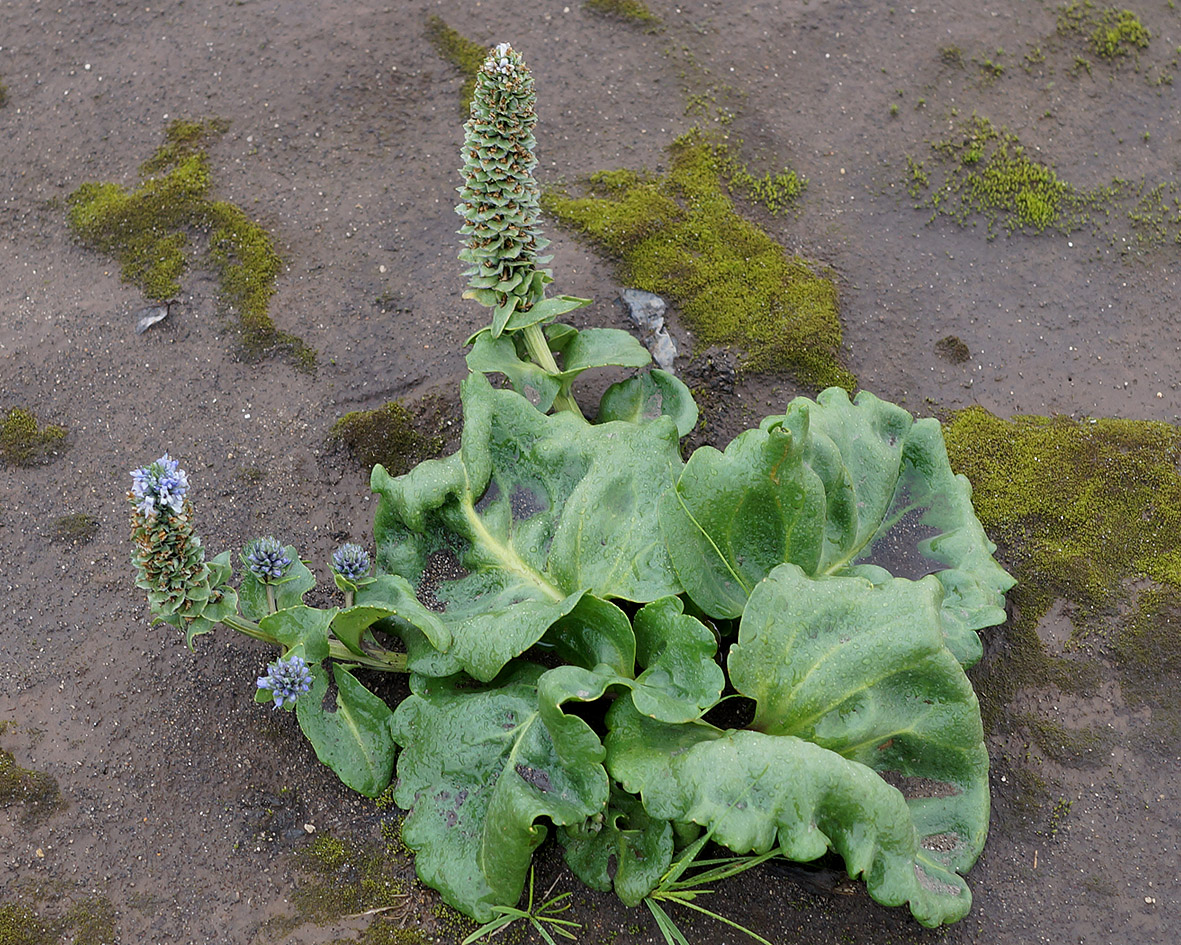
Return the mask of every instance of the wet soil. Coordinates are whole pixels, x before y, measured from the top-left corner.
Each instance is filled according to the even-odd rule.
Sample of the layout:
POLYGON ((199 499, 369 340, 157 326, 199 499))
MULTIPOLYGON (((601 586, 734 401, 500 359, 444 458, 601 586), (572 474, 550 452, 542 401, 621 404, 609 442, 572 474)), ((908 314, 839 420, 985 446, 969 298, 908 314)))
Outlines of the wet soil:
MULTIPOLYGON (((200 639, 195 657, 169 628, 152 628, 129 571, 125 494, 129 470, 169 450, 190 472, 200 528, 213 552, 271 532, 296 545, 325 581, 327 557, 341 540, 365 540, 372 518, 366 471, 323 445, 331 424, 346 412, 453 387, 464 374, 462 342, 485 316, 462 292, 453 202, 461 134, 460 76, 422 38, 431 13, 482 44, 510 39, 533 67, 539 94, 539 176, 545 186, 613 167, 664 169, 666 145, 697 123, 743 139, 745 158, 761 171, 789 165, 810 180, 799 215, 757 219, 788 247, 834 269, 840 290, 847 362, 865 388, 918 412, 940 414, 976 402, 1003 416, 1021 412, 1181 419, 1178 246, 1132 248, 1096 233, 997 236, 916 210, 905 192, 906 155, 922 159, 959 110, 1008 126, 1079 187, 1118 178, 1175 181, 1181 168, 1181 86, 1155 81, 1181 43, 1181 14, 1157 0, 1136 7, 1154 39, 1140 59, 1069 75, 1073 52, 1055 46, 1053 5, 1012 0, 888 6, 880 3, 650 0, 664 27, 655 33, 585 12, 576 0, 445 2, 0 0, 0 76, 8 92, 0 120, 0 409, 21 406, 69 430, 65 446, 43 466, 0 470, 0 743, 21 766, 53 776, 67 807, 30 813, 19 803, 0 810, 0 905, 107 898, 121 943, 244 943, 352 939, 367 920, 275 932, 303 877, 292 856, 315 833, 376 839, 391 813, 349 793, 316 760, 290 717, 251 703, 252 682, 269 658, 262 646, 224 631, 200 639), (107 258, 74 245, 65 226, 64 198, 87 179, 131 184, 172 118, 228 118, 231 129, 209 148, 215 196, 238 204, 273 233, 286 263, 271 308, 275 322, 319 351, 319 370, 303 374, 278 357, 252 364, 240 359, 211 275, 191 272, 167 318, 137 336, 135 314, 147 304, 107 258), (56 520, 80 513, 99 520, 90 542, 53 541, 56 520), (1005 74, 988 81, 972 63, 1005 49, 1005 74), (938 343, 955 335, 969 358, 941 358, 938 343), (1049 55, 1036 69, 1019 63, 1035 44, 1049 55), (950 67, 940 49, 961 48, 967 67, 950 67)), ((990 842, 969 877, 976 905, 960 925, 934 933, 823 874, 761 872, 723 888, 710 905, 777 942, 1175 942, 1181 935, 1176 883, 1181 801, 1178 745, 1154 734, 1151 706, 1127 706, 1101 649, 1099 694, 1085 699, 1046 688, 1018 693, 1027 712, 1069 728, 1102 727, 1111 735, 1090 758, 1034 761, 1018 732, 992 732, 994 812, 990 842)), ((558 289, 597 300, 578 323, 626 327, 611 262, 550 227, 558 289)), ((706 436, 717 444, 799 391, 790 377, 745 376, 715 406, 706 436)), ((650 917, 579 890, 574 911, 588 942, 656 942, 650 917)), ((689 941, 710 945, 739 941, 737 932, 687 918, 689 941)), ((725 353, 701 353, 683 369, 728 384, 725 353)), ((1042 627, 1047 647, 1070 635, 1060 607, 1042 627)), ((552 857, 542 860, 540 881, 576 888, 552 857)), ((1006 658, 1005 629, 988 634, 988 661, 1006 658)), ((423 894, 420 919, 434 929, 430 895, 423 894)), ((685 351, 692 345, 671 312, 671 329, 685 351)))

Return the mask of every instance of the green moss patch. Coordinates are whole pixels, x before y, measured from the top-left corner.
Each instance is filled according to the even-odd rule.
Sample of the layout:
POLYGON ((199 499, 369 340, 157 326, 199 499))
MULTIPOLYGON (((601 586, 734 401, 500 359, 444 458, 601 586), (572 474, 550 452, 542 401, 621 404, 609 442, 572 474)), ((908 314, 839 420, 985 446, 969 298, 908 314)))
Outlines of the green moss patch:
MULTIPOLYGON (((620 169, 591 176, 589 196, 578 198, 546 192, 541 205, 561 223, 580 232, 618 260, 621 281, 672 299, 701 346, 730 345, 741 351, 741 367, 753 371, 792 370, 803 383, 819 388, 836 385, 851 389, 856 379, 838 362, 841 340, 837 290, 833 279, 787 251, 753 223, 738 214, 727 190, 727 175, 735 166, 721 144, 694 130, 671 145, 672 166, 664 178, 620 169)), ((746 189, 741 177, 736 187, 746 189)))
POLYGON ((54 926, 29 908, 15 904, 2 904, 0 908, 0 945, 56 945, 60 940, 54 926))
POLYGON ((55 424, 39 425, 34 414, 25 408, 13 407, 7 412, 0 423, 0 460, 7 464, 19 466, 30 466, 46 461, 56 455, 66 435, 66 429, 55 424))
POLYGON ((72 900, 51 887, 49 894, 50 902, 37 901, 29 904, 18 902, 0 904, 0 945, 111 945, 118 940, 113 904, 104 897, 91 896, 72 900))
POLYGON ((396 400, 373 410, 351 412, 338 419, 329 432, 329 440, 345 446, 359 464, 367 469, 381 463, 391 475, 402 475, 424 460, 435 458, 442 452, 446 439, 444 432, 455 409, 442 398, 428 395, 409 408, 396 400))
POLYGON ((652 27, 660 24, 660 18, 652 12, 643 0, 587 0, 583 5, 586 10, 640 25, 652 27))
POLYGON ((1006 717, 1022 726, 1047 756, 1060 760, 1095 754, 1103 739, 1098 731, 1068 731, 1052 721, 1007 717, 1009 703, 1020 689, 1055 686, 1064 691, 1093 696, 1103 674, 1092 653, 1110 648, 1123 682, 1167 716, 1175 700, 1162 687, 1172 667, 1181 672, 1181 517, 1181 430, 1166 423, 1112 419, 1084 420, 1023 416, 1004 421, 975 406, 954 415, 944 429, 952 467, 970 478, 975 510, 1020 583, 1009 596, 1014 615, 1005 633, 1005 653, 981 663, 976 680, 987 725, 1006 717), (1064 601, 1073 630, 1064 655, 1051 655, 1036 631, 1055 601, 1064 601))
POLYGON ((66 806, 56 781, 48 774, 19 766, 11 752, 0 749, 0 809, 22 804, 25 820, 36 820, 66 806))
POLYGON ((475 90, 476 75, 488 54, 488 48, 466 37, 447 25, 441 17, 433 15, 428 18, 426 26, 426 37, 441 58, 458 68, 464 77, 464 83, 461 89, 461 110, 465 116, 469 111, 475 90))
POLYGON ((930 210, 932 220, 944 215, 965 226, 984 219, 990 240, 1000 232, 1037 234, 1048 230, 1065 235, 1086 229, 1122 245, 1144 247, 1181 242, 1181 189, 1172 181, 1154 184, 1115 179, 1108 185, 1091 189, 1079 188, 1060 177, 1053 168, 1031 156, 1031 150, 1014 135, 982 116, 975 115, 958 123, 947 137, 931 143, 934 161, 929 165, 908 155, 905 183, 918 208, 930 210))
POLYGON ((1098 7, 1090 0, 1075 1, 1058 8, 1057 31, 1060 36, 1080 39, 1093 55, 1108 61, 1131 55, 1150 46, 1151 33, 1131 10, 1112 7, 1098 7))
POLYGON ((207 263, 218 274, 222 302, 238 314, 243 351, 254 358, 272 350, 284 350, 300 368, 313 369, 316 353, 297 337, 276 329, 267 310, 283 265, 269 234, 235 205, 210 199, 211 182, 208 156, 202 145, 226 129, 226 123, 211 119, 203 121, 177 120, 168 127, 163 145, 140 168, 141 185, 130 191, 114 183, 85 182, 67 198, 69 226, 83 245, 114 257, 120 263, 122 279, 139 287, 148 299, 163 301, 180 293, 180 279, 189 267, 189 235, 199 232, 208 235, 207 263))

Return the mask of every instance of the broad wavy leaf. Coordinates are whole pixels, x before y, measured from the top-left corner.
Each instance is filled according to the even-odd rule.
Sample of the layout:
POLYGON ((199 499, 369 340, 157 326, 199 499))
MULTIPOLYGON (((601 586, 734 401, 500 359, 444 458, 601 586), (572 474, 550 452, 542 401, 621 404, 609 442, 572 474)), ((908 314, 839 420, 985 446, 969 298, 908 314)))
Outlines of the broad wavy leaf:
POLYGON ((892 576, 916 579, 933 573, 944 589, 942 623, 946 644, 965 666, 977 661, 982 652, 977 630, 1004 621, 1003 594, 1014 582, 993 559, 994 548, 972 510, 970 484, 950 469, 938 421, 916 420, 904 410, 862 391, 852 403, 844 391, 832 387, 814 402, 802 397, 792 401, 784 415, 765 418, 759 428, 739 435, 723 453, 706 446, 694 452, 674 490, 662 500, 661 523, 677 572, 692 600, 712 617, 737 618, 755 585, 779 564, 793 563, 814 577, 857 574, 878 582, 892 576))
POLYGON ((380 465, 374 468, 371 485, 380 495, 375 524, 379 571, 404 577, 418 604, 392 602, 400 617, 420 628, 437 648, 455 658, 471 676, 487 681, 542 637, 548 627, 574 609, 584 593, 645 603, 681 591, 656 521, 659 498, 671 487, 681 467, 674 421, 662 417, 648 424, 610 423, 591 426, 567 413, 545 416, 517 393, 493 389, 481 374, 473 374, 463 383, 464 425, 461 451, 442 461, 427 461, 405 476, 392 479, 380 465))

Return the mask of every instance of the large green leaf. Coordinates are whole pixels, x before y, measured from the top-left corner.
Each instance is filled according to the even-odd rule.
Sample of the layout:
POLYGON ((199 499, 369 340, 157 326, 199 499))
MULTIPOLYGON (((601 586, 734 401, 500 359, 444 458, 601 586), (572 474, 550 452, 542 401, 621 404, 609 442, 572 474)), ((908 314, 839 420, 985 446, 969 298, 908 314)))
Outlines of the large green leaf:
POLYGON ((603 748, 597 736, 582 719, 562 713, 562 702, 584 697, 565 688, 561 680, 534 664, 516 663, 489 687, 476 684, 463 676, 440 679, 412 676, 413 694, 401 703, 394 715, 394 736, 404 748, 398 762, 397 805, 408 811, 403 826, 403 841, 416 852, 417 873, 452 905, 482 922, 492 918, 494 905, 514 905, 521 895, 533 849, 546 837, 546 827, 536 822, 544 817, 556 825, 578 824, 605 808, 609 782, 602 766, 603 748))
POLYGON ((675 489, 662 503, 661 522, 677 572, 694 602, 712 617, 738 617, 753 587, 778 564, 794 563, 813 576, 860 574, 873 580, 935 574, 945 590, 942 619, 946 644, 966 666, 982 654, 976 630, 1004 621, 1003 594, 1014 582, 991 557, 996 548, 987 538, 971 506, 969 483, 950 469, 938 421, 916 420, 904 410, 862 391, 852 403, 842 389, 824 390, 815 403, 803 397, 793 400, 784 415, 766 418, 758 428, 738 436, 723 453, 706 447, 694 452, 675 489))
POLYGON ((381 494, 375 524, 379 570, 406 578, 419 604, 391 602, 401 617, 419 627, 437 648, 454 656, 476 679, 489 680, 512 658, 534 645, 554 622, 572 611, 584 594, 643 602, 678 593, 681 589, 660 536, 656 511, 660 497, 672 484, 681 466, 673 421, 659 418, 650 424, 611 423, 592 426, 567 412, 547 417, 513 391, 494 390, 481 374, 471 374, 463 384, 464 426, 461 452, 441 461, 428 461, 396 480, 378 465, 372 475, 373 489, 381 494))
POLYGON ((642 717, 627 700, 618 700, 608 714, 607 767, 625 790, 640 794, 649 817, 699 824, 714 829, 713 840, 739 853, 763 853, 778 846, 787 858, 809 862, 831 849, 843 856, 849 876, 865 878, 870 895, 887 906, 909 903, 912 913, 923 925, 934 926, 964 917, 972 901, 963 879, 922 849, 904 796, 867 767, 800 738, 747 731, 724 732, 702 722, 673 725, 642 717))
POLYGON ((731 682, 737 690, 757 702, 752 728, 770 735, 799 737, 873 769, 906 794, 921 845, 947 868, 964 872, 975 862, 985 841, 989 816, 988 764, 978 703, 971 685, 953 654, 944 646, 940 610, 943 589, 933 575, 916 582, 896 578, 877 585, 858 577, 809 578, 795 565, 781 565, 754 589, 742 618, 738 640, 728 655, 731 682))
POLYGON ((501 373, 507 377, 515 390, 531 402, 543 413, 549 410, 562 386, 558 379, 536 364, 521 357, 513 338, 503 334, 495 337, 487 331, 474 336, 472 349, 465 358, 470 371, 485 373, 501 373))
POLYGON ((630 422, 646 422, 662 414, 672 417, 681 436, 687 435, 697 425, 698 407, 689 389, 674 375, 659 369, 654 369, 611 385, 604 393, 600 401, 597 421, 626 420, 630 422))
POLYGON ((276 637, 287 649, 287 656, 300 656, 307 662, 313 676, 313 688, 297 699, 295 709, 300 726, 322 762, 332 769, 349 788, 371 797, 379 795, 390 783, 396 750, 391 732, 392 712, 382 700, 370 692, 345 668, 333 661, 328 669, 323 665, 329 654, 329 627, 340 612, 335 609, 321 610, 300 604, 266 616, 259 621, 261 628, 276 637), (328 702, 330 672, 336 696, 328 702))

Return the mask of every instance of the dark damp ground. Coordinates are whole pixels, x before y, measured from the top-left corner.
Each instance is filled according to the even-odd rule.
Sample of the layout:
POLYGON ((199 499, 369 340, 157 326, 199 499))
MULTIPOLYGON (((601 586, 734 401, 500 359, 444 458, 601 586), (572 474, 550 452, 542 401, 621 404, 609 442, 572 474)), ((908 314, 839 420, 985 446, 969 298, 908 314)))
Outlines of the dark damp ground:
MULTIPOLYGON (((397 816, 343 790, 300 738, 293 719, 253 705, 250 691, 269 654, 224 630, 201 639, 194 657, 168 628, 151 628, 129 569, 124 495, 129 470, 169 450, 190 472, 200 528, 213 552, 271 532, 295 544, 318 572, 341 540, 365 540, 372 521, 366 471, 324 445, 330 426, 346 412, 453 388, 464 372, 462 343, 485 315, 463 300, 454 213, 462 77, 423 38, 432 13, 480 44, 511 40, 534 69, 539 96, 539 176, 545 186, 614 167, 664 169, 668 144, 696 123, 744 140, 743 158, 760 172, 788 165, 809 179, 798 215, 755 218, 790 249, 833 268, 841 297, 846 362, 865 388, 925 415, 978 403, 1000 415, 1044 412, 1177 421, 1181 413, 1178 248, 1170 239, 1137 244, 1120 210, 1077 232, 995 236, 912 207, 906 156, 938 169, 929 143, 975 112, 1019 135, 1031 153, 1081 189, 1123 180, 1169 185, 1181 172, 1181 89, 1173 83, 1181 17, 1165 0, 1145 0, 1134 9, 1154 35, 1140 56, 1078 67, 1080 49, 1057 37, 1052 3, 951 1, 936 5, 651 0, 664 26, 656 33, 585 12, 576 0, 374 3, 297 0, 228 3, 0 1, 0 135, 0 409, 22 407, 69 432, 44 465, 0 467, 0 745, 17 768, 49 776, 61 794, 0 799, 0 916, 11 924, 39 910, 81 941, 79 907, 90 912, 95 941, 179 944, 349 941, 378 916, 316 924, 300 919, 324 874, 303 870, 295 854, 319 835, 372 844, 397 816), (230 130, 209 146, 214 192, 269 228, 285 262, 270 309, 276 325, 317 349, 319 370, 309 375, 280 358, 246 364, 219 312, 213 275, 191 271, 166 319, 136 336, 135 313, 147 304, 106 257, 73 244, 65 224, 65 197, 88 179, 131 185, 172 119, 227 118, 230 130), (80 514, 98 523, 75 533, 59 521, 80 514)), ((709 905, 778 943, 1174 943, 1181 935, 1176 892, 1181 784, 1177 741, 1154 727, 1152 705, 1128 705, 1100 647, 1096 696, 1074 696, 1049 686, 1020 689, 1009 714, 1104 736, 1053 761, 1004 728, 992 732, 994 811, 990 841, 969 878, 976 905, 960 925, 931 933, 827 871, 762 871, 722 888, 709 905)), ((702 352, 682 369, 715 385, 706 439, 719 444, 799 391, 788 377, 744 376, 727 395, 726 354, 702 352)), ((558 291, 596 298, 579 323, 626 327, 611 263, 551 226, 558 291)), ((576 887, 551 854, 539 861, 540 888, 572 889, 587 942, 656 942, 651 918, 576 887)), ((436 916, 433 895, 410 885, 405 918, 447 943, 463 937, 436 916)), ((1070 636, 1067 606, 1057 606, 1038 629, 1046 649, 1058 653, 1070 636)), ((687 917, 689 941, 710 945, 740 941, 737 932, 687 917)), ((986 633, 987 661, 1009 657, 1005 629, 986 633)), ((692 346, 671 313, 671 329, 685 351, 692 346)), ((361 881, 345 862, 331 878, 361 881)))

